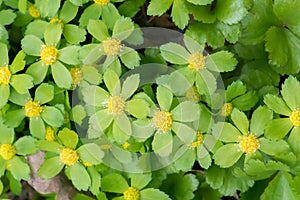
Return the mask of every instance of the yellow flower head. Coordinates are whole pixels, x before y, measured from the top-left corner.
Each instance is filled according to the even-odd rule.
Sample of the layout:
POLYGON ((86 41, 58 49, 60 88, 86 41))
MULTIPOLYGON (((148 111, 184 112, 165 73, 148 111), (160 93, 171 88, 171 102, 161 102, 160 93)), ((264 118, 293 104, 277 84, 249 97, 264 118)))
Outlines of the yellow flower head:
POLYGON ((39 103, 31 100, 27 102, 24 107, 25 113, 26 116, 29 117, 37 117, 41 115, 39 114, 43 111, 43 107, 41 107, 39 103))
POLYGON ((8 84, 10 83, 11 75, 11 73, 8 67, 9 66, 4 66, 6 67, 0 67, 0 84, 2 83, 7 85, 8 84))
POLYGON ((48 141, 54 141, 55 139, 55 132, 53 128, 49 126, 47 126, 46 129, 45 139, 48 141))
POLYGON ((4 160, 8 160, 12 159, 15 155, 16 153, 16 151, 15 147, 10 144, 2 144, 0 148, 0 154, 4 160))
POLYGON ((133 187, 129 187, 124 193, 123 196, 124 194, 124 200, 140 200, 140 191, 137 189, 133 187))
POLYGON ((191 101, 196 102, 198 103, 199 101, 200 103, 201 97, 196 87, 194 86, 193 86, 189 88, 186 93, 186 97, 191 101))
POLYGON ((50 24, 57 23, 59 23, 63 29, 64 25, 64 24, 62 20, 56 17, 55 17, 50 20, 50 24))
POLYGON ((53 46, 49 46, 43 45, 42 47, 40 56, 42 61, 47 65, 51 65, 57 61, 57 59, 59 51, 53 46))
POLYGON ((122 145, 124 149, 127 149, 130 145, 130 143, 126 141, 123 145, 122 145))
POLYGON ((94 0, 95 3, 102 6, 105 5, 106 5, 111 1, 109 0, 94 0))
POLYGON ((120 55, 119 54, 120 52, 122 47, 121 42, 119 40, 112 38, 108 38, 110 39, 107 39, 102 42, 104 53, 108 56, 120 55))
POLYGON ((78 86, 83 79, 83 77, 82 72, 80 68, 72 68, 70 69, 70 73, 71 75, 73 80, 73 84, 74 86, 78 86))
POLYGON ((193 70, 197 71, 202 69, 205 68, 205 58, 202 54, 198 52, 199 53, 196 53, 192 54, 188 60, 188 67, 193 70))
POLYGON ((74 165, 77 161, 78 161, 79 157, 76 151, 72 149, 68 148, 64 148, 61 152, 60 154, 60 158, 62 162, 63 163, 68 166, 74 165))
POLYGON ((94 165, 92 163, 86 162, 84 160, 83 165, 86 167, 90 167, 94 165))
POLYGON ((172 123, 171 113, 167 111, 156 111, 152 120, 154 127, 159 130, 163 131, 167 131, 171 129, 172 123))
POLYGON ((221 111, 221 115, 226 117, 230 115, 231 115, 233 108, 233 107, 232 103, 228 102, 230 103, 225 103, 222 108, 221 111))
POLYGON ((295 127, 296 127, 300 126, 300 110, 295 110, 297 111, 293 111, 289 118, 290 118, 290 120, 295 127))
POLYGON ((258 148, 259 150, 260 145, 259 140, 252 134, 247 135, 249 136, 242 136, 240 142, 239 141, 239 146, 241 151, 247 154, 254 153, 258 148))
POLYGON ((40 16, 40 11, 35 7, 37 6, 33 5, 29 7, 28 10, 29 14, 34 18, 39 18, 40 16))
POLYGON ((197 133, 197 140, 196 141, 191 143, 190 146, 191 147, 195 148, 196 147, 197 147, 203 143, 204 138, 202 132, 201 134, 199 130, 197 133))
POLYGON ((125 100, 119 96, 111 96, 108 101, 107 108, 108 108, 108 112, 115 115, 119 115, 123 113, 125 109, 125 100))

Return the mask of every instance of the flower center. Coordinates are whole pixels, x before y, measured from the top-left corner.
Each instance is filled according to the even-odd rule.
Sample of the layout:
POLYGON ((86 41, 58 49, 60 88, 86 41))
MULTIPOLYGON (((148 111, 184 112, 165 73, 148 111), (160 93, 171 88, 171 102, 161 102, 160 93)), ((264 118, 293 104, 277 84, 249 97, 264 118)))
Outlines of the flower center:
POLYGON ((15 155, 16 153, 16 151, 15 147, 10 144, 2 144, 0 148, 0 154, 4 160, 8 160, 12 159, 15 155))
POLYGON ((53 46, 49 46, 43 45, 42 47, 40 56, 42 61, 47 65, 51 65, 55 62, 56 62, 59 51, 54 47, 53 46))
POLYGON ((156 111, 154 116, 153 119, 153 124, 156 129, 163 131, 167 131, 171 129, 172 123, 171 113, 166 111, 156 111))
POLYGON ((222 108, 221 111, 221 115, 226 117, 230 115, 231 115, 233 108, 233 107, 232 103, 225 103, 222 108))
POLYGON ((107 4, 111 1, 109 0, 94 0, 95 3, 101 5, 102 6, 107 4))
POLYGON ((108 101, 107 107, 109 112, 110 113, 115 115, 119 115, 123 113, 125 109, 125 103, 124 99, 119 96, 111 96, 108 101))
POLYGON ((78 86, 83 79, 83 77, 82 72, 80 68, 72 68, 70 69, 70 73, 71 75, 73 80, 73 84, 74 86, 78 86))
POLYGON ((83 164, 85 167, 89 167, 93 166, 93 164, 89 162, 85 162, 84 160, 83 164))
POLYGON ((204 137, 203 139, 203 135, 202 132, 201 134, 199 130, 197 133, 197 139, 194 143, 193 141, 189 146, 191 147, 195 147, 193 148, 197 147, 203 143, 204 137))
POLYGON ((294 126, 298 127, 299 125, 300 127, 300 110, 295 110, 297 111, 293 111, 289 118, 290 118, 290 120, 294 126))
POLYGON ((258 148, 259 150, 260 145, 258 139, 252 134, 247 135, 249 136, 242 136, 240 142, 239 141, 239 146, 242 152, 249 154, 250 153, 254 153, 258 148))
POLYGON ((127 149, 130 145, 130 143, 126 141, 123 145, 122 143, 122 147, 125 149, 127 149))
POLYGON ((1 67, 0 70, 0 84, 2 83, 7 85, 8 84, 10 83, 11 75, 11 73, 9 69, 8 70, 8 66, 4 66, 6 67, 1 67))
POLYGON ((79 157, 76 151, 69 148, 65 148, 61 151, 60 156, 60 158, 62 162, 63 163, 68 166, 74 165, 77 161, 78 161, 79 157))
POLYGON ((34 18, 39 18, 40 16, 40 11, 34 6, 36 5, 33 5, 29 7, 28 10, 29 14, 34 18))
POLYGON ((192 54, 188 60, 188 67, 193 70, 197 71, 201 69, 205 68, 205 58, 202 54, 198 52, 199 53, 196 53, 192 54))
POLYGON ((49 126, 47 126, 46 129, 45 139, 48 141, 54 141, 55 139, 55 133, 54 135, 55 132, 53 128, 49 126))
POLYGON ((120 41, 116 39, 111 38, 104 40, 102 43, 104 52, 107 56, 118 55, 120 53, 121 49, 122 46, 120 41))
POLYGON ((50 24, 57 23, 59 23, 63 29, 64 25, 64 24, 62 20, 56 17, 55 17, 50 20, 50 24))
POLYGON ((133 187, 129 187, 124 193, 124 200, 140 200, 140 191, 137 189, 133 187))
POLYGON ((193 86, 189 88, 186 93, 186 97, 191 101, 196 102, 200 102, 201 98, 199 93, 196 87, 194 86, 193 86))
POLYGON ((40 116, 40 114, 43 110, 43 109, 38 102, 35 102, 31 100, 27 102, 24 107, 25 113, 26 116, 29 117, 36 117, 40 116))

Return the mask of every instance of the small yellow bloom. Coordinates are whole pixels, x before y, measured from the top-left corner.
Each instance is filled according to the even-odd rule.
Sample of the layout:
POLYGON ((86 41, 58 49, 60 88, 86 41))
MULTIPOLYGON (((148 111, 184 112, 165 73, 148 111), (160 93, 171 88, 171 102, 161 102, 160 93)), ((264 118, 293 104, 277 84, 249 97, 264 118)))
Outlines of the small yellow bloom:
POLYGON ((295 110, 297 111, 293 111, 289 118, 290 118, 290 120, 295 127, 296 127, 300 126, 300 110, 295 110))
POLYGON ((90 167, 94 165, 92 163, 86 162, 84 160, 83 165, 86 167, 90 167))
POLYGON ((12 159, 15 155, 16 153, 16 151, 15 147, 10 144, 2 144, 0 148, 0 154, 4 160, 8 160, 12 159))
POLYGON ((105 5, 106 5, 111 1, 109 0, 94 0, 95 3, 102 6, 105 5))
POLYGON ((129 187, 124 193, 123 196, 124 194, 124 200, 140 200, 140 191, 137 189, 133 187, 129 187))
POLYGON ((201 98, 201 97, 196 87, 195 86, 191 86, 193 87, 190 87, 187 91, 185 95, 190 101, 197 102, 197 103, 200 102, 201 98))
POLYGON ((239 141, 239 146, 241 151, 247 154, 253 153, 258 149, 259 149, 260 146, 259 141, 253 134, 249 134, 248 136, 242 136, 240 142, 239 141))
POLYGON ((191 143, 189 146, 194 148, 197 147, 203 143, 204 138, 202 132, 201 134, 199 130, 197 133, 197 140, 196 141, 191 143))
POLYGON ((49 46, 43 45, 42 47, 40 56, 42 61, 47 65, 51 65, 57 61, 57 59, 59 51, 53 46, 49 46))
POLYGON ((41 115, 39 114, 43 111, 43 107, 41 107, 39 103, 31 100, 27 102, 24 107, 25 113, 26 116, 29 117, 37 117, 41 115))
POLYGON ((156 111, 152 120, 153 122, 154 127, 159 130, 163 131, 167 131, 171 129, 172 123, 171 113, 167 111, 156 111))
POLYGON ((55 17, 50 20, 50 24, 57 23, 59 23, 63 29, 64 25, 64 24, 62 20, 56 17, 55 17))
POLYGON ((34 18, 39 18, 40 16, 40 11, 35 7, 37 6, 33 5, 29 7, 28 10, 29 14, 34 18))
POLYGON ((222 108, 221 111, 221 115, 226 117, 230 115, 231 115, 233 108, 233 107, 232 103, 228 102, 230 103, 225 103, 222 108))
POLYGON ((102 145, 99 147, 104 150, 107 150, 112 148, 112 145, 106 144, 102 145))
POLYGON ((108 112, 115 115, 119 115, 123 113, 125 109, 125 100, 119 96, 111 96, 108 101, 107 108, 108 108, 108 112))
POLYGON ((71 75, 73 80, 73 84, 74 86, 78 86, 83 79, 82 70, 79 68, 72 68, 70 69, 70 73, 71 75))
POLYGON ((202 69, 205 68, 205 58, 202 54, 198 52, 199 53, 196 53, 192 54, 188 60, 188 67, 193 70, 197 71, 202 69))
POLYGON ((79 157, 76 151, 69 148, 65 148, 61 151, 60 156, 60 158, 62 162, 63 163, 68 166, 74 165, 77 161, 78 161, 79 157))
POLYGON ((104 53, 108 56, 120 55, 119 54, 120 52, 122 47, 121 42, 119 40, 112 38, 108 38, 110 39, 107 39, 102 42, 104 53))
POLYGON ((10 82, 11 77, 11 73, 8 67, 9 66, 4 66, 6 67, 0 67, 0 84, 2 83, 8 85, 10 82))
POLYGON ((124 149, 127 149, 130 145, 130 143, 126 141, 123 145, 122 145, 124 149))
POLYGON ((55 132, 53 128, 49 126, 47 126, 46 129, 45 139, 48 141, 54 141, 55 139, 55 132))

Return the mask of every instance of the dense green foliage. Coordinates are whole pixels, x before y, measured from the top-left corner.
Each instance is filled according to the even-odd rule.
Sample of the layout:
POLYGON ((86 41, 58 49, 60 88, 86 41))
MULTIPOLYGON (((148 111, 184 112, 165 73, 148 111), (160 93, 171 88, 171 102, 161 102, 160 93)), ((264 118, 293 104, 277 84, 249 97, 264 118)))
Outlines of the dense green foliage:
POLYGON ((187 200, 198 199, 209 200, 229 198, 243 199, 282 200, 300 199, 299 186, 300 178, 300 85, 298 73, 300 69, 300 0, 97 0, 0 0, 0 199, 23 196, 28 184, 34 188, 34 198, 61 199, 63 193, 36 189, 36 176, 49 181, 58 176, 69 181, 65 192, 70 199, 131 200, 187 200), (42 153, 44 156, 37 171, 33 171, 34 161, 30 157, 42 153), (70 185, 73 192, 68 194, 70 185))

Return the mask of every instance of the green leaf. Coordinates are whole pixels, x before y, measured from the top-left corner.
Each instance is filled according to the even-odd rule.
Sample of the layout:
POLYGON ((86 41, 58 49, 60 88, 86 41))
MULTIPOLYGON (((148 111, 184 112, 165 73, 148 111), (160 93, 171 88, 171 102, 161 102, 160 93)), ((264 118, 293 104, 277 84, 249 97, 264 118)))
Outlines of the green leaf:
POLYGON ((259 139, 260 146, 260 150, 269 155, 274 156, 278 155, 282 153, 286 153, 290 151, 292 151, 291 150, 288 143, 283 140, 278 140, 278 141, 262 138, 259 139))
POLYGON ((121 60, 127 68, 132 69, 135 67, 139 66, 141 58, 140 57, 138 53, 138 52, 131 48, 127 47, 123 47, 121 53, 120 58, 121 60))
POLYGON ((300 103, 300 84, 296 78, 291 76, 288 79, 287 78, 282 86, 282 88, 281 93, 284 100, 291 110, 295 110, 299 109, 300 103))
POLYGON ((184 29, 188 24, 190 18, 189 16, 189 12, 187 8, 184 0, 173 0, 173 3, 171 15, 174 22, 180 29, 184 29))
POLYGON ((64 117, 61 111, 58 109, 54 107, 50 106, 46 106, 45 108, 44 106, 44 110, 41 114, 41 116, 45 122, 51 126, 56 127, 60 127, 64 122, 64 117))
POLYGON ((170 108, 173 100, 173 95, 171 91, 167 88, 163 86, 159 85, 157 88, 157 100, 159 105, 161 109, 165 111, 169 111, 170 108))
POLYGON ((236 98, 232 101, 233 106, 239 109, 239 110, 246 111, 250 110, 251 108, 255 106, 258 101, 258 97, 256 91, 250 91, 245 94, 236 98))
POLYGON ((211 3, 212 2, 214 1, 212 0, 186 0, 189 2, 196 5, 206 5, 211 3))
POLYGON ((27 0, 20 0, 18 3, 18 7, 19 11, 23 14, 25 14, 27 7, 27 0))
POLYGON ((222 141, 223 142, 236 142, 238 141, 241 134, 238 129, 231 124, 226 122, 219 122, 213 126, 212 129, 212 133, 214 137, 222 141))
POLYGON ((26 74, 20 74, 16 75, 13 75, 11 78, 10 83, 12 86, 18 93, 23 94, 29 91, 27 90, 31 88, 34 86, 33 83, 33 78, 30 76, 26 74))
POLYGON ((20 157, 16 156, 15 156, 10 160, 9 161, 10 171, 14 178, 18 180, 29 180, 30 178, 30 168, 26 162, 22 160, 21 159, 20 157))
POLYGON ((3 188, 3 184, 1 180, 0 182, 0 194, 2 194, 3 190, 4 186, 3 188))
POLYGON ((0 123, 0 133, 1 131, 0 138, 1 144, 6 144, 4 143, 11 144, 12 144, 14 140, 15 132, 14 134, 14 129, 9 127, 1 122, 0 123))
POLYGON ((44 17, 48 17, 53 18, 59 9, 61 1, 59 0, 42 0, 44 1, 39 1, 37 2, 37 6, 41 13, 41 16, 44 17))
POLYGON ((157 15, 159 16, 166 12, 171 6, 173 2, 173 0, 151 0, 147 10, 147 14, 150 15, 157 15))
POLYGON ((172 63, 175 64, 183 65, 188 63, 188 59, 191 55, 184 47, 176 43, 171 42, 166 44, 165 44, 160 47, 161 54, 163 58, 167 61, 172 63))
POLYGON ((211 70, 219 72, 224 72, 233 71, 238 62, 237 61, 234 57, 235 56, 231 53, 227 51, 219 51, 217 52, 212 54, 206 57, 206 67, 210 69, 211 70))
MULTIPOLYGON (((111 152, 112 154, 118 162, 129 164, 129 163, 133 162, 132 159, 133 156, 132 153, 126 150, 125 150, 122 148, 115 146, 114 145, 111 149, 111 152)), ((117 137, 116 142, 120 142, 121 140, 122 139, 118 138, 117 137)), ((121 142, 124 143, 124 140, 121 142)))
POLYGON ((217 18, 223 22, 231 25, 232 24, 238 23, 247 13, 247 9, 245 8, 244 1, 234 0, 223 0, 216 5, 215 11, 217 14, 217 18))
POLYGON ((102 132, 110 125, 113 119, 113 115, 109 114, 107 110, 105 108, 104 110, 100 110, 95 113, 95 114, 91 116, 89 121, 90 127, 91 127, 96 130, 98 130, 102 132))
POLYGON ((59 23, 50 23, 46 28, 45 32, 44 33, 44 37, 46 45, 50 46, 54 46, 55 48, 59 42, 61 38, 62 30, 61 24, 59 23))
POLYGON ((84 99, 85 103, 86 103, 92 106, 102 107, 104 103, 108 101, 109 97, 109 95, 107 91, 106 91, 102 88, 98 86, 96 86, 90 85, 92 86, 85 87, 80 91, 82 92, 84 99))
POLYGON ((0 24, 4 26, 13 23, 17 15, 15 14, 13 10, 9 9, 5 10, 1 10, 0 13, 0 24))
POLYGON ((62 129, 64 130, 59 131, 58 136, 58 138, 63 145, 69 148, 74 149, 76 148, 79 138, 78 140, 78 136, 76 132, 67 128, 62 129))
POLYGON ((177 106, 171 111, 172 117, 173 120, 181 122, 191 122, 197 120, 199 117, 199 105, 194 102, 188 101, 184 101, 177 106))
POLYGON ((124 40, 130 36, 134 29, 134 25, 130 18, 120 17, 116 22, 114 26, 113 31, 112 37, 115 38, 116 38, 121 41, 124 40))
POLYGON ((86 33, 85 29, 79 28, 78 26, 71 24, 67 24, 64 26, 63 33, 63 34, 67 42, 71 44, 79 44, 81 42, 85 41, 86 37, 86 33))
POLYGON ((57 157, 53 157, 46 160, 44 162, 40 167, 38 170, 38 174, 41 178, 45 179, 49 179, 52 178, 58 174, 63 169, 64 165, 61 161, 59 156, 55 156, 57 157))
POLYGON ((3 43, 0 43, 0 54, 2 55, 0 59, 0 65, 1 67, 5 66, 9 64, 8 52, 7 45, 3 43))
POLYGON ((141 99, 133 99, 129 101, 128 101, 126 105, 127 111, 133 116, 139 119, 142 119, 147 117, 149 113, 149 105, 145 100, 141 99))
POLYGON ((88 24, 90 19, 91 20, 98 20, 100 18, 102 11, 102 7, 96 4, 93 4, 91 5, 86 8, 85 9, 82 14, 79 20, 79 25, 82 27, 86 27, 88 24))
POLYGON ((295 20, 300 17, 300 2, 298 1, 292 1, 276 0, 274 3, 274 8, 273 6, 274 12, 278 18, 288 26, 299 26, 300 24, 298 20, 295 20))
POLYGON ((78 46, 67 46, 67 47, 60 49, 59 52, 58 59, 63 62, 70 65, 78 65, 80 63, 79 58, 78 52, 80 47, 78 46))
POLYGON ((124 112, 123 114, 119 115, 115 118, 115 122, 119 129, 125 133, 127 135, 131 135, 132 132, 131 123, 129 119, 124 112))
POLYGON ((21 41, 22 48, 25 52, 26 54, 34 56, 40 56, 41 50, 41 49, 44 44, 39 38, 33 35, 26 35, 21 41))
POLYGON ((100 147, 96 144, 92 143, 88 143, 83 145, 78 148, 77 153, 78 153, 80 158, 82 161, 90 163, 94 165, 100 164, 102 161, 103 156, 104 158, 104 154, 100 147))
POLYGON ((10 89, 9 85, 4 84, 0 84, 0 97, 1 95, 0 102, 0 108, 1 108, 7 104, 10 94, 10 89))
POLYGON ((182 123, 174 122, 172 124, 172 129, 180 139, 182 141, 186 144, 191 144, 196 136, 196 131, 190 127, 182 123))
POLYGON ((233 109, 231 116, 231 118, 234 124, 243 134, 243 135, 247 135, 249 130, 249 122, 247 116, 242 112, 237 109, 233 109))
POLYGON ((20 71, 24 69, 25 65, 25 60, 24 60, 26 55, 23 50, 22 50, 18 52, 9 68, 12 74, 16 74, 15 73, 20 71))
POLYGON ((45 137, 45 125, 41 117, 31 117, 30 120, 29 124, 29 128, 31 135, 35 137, 40 139, 44 139, 45 137))
POLYGON ((26 71, 26 74, 30 75, 33 79, 33 83, 36 84, 38 84, 42 82, 45 78, 48 70, 48 66, 43 63, 41 60, 30 65, 26 71))
POLYGON ((73 82, 73 80, 69 71, 61 62, 58 61, 53 64, 52 63, 51 69, 53 78, 58 87, 63 88, 70 88, 73 82))
POLYGON ((20 155, 27 155, 34 154, 37 150, 35 143, 36 141, 33 137, 29 136, 23 136, 16 141, 14 145, 16 149, 17 154, 20 155))
POLYGON ((104 176, 101 181, 101 187, 103 191, 108 192, 123 194, 128 188, 129 186, 127 182, 124 177, 119 174, 115 173, 111 173, 111 174, 104 176), (119 184, 116 184, 117 183, 119 184))
POLYGON ((146 0, 130 0, 126 1, 119 6, 118 9, 121 15, 124 16, 133 18, 140 10, 140 8, 144 5, 145 1, 146 0))
POLYGON ((46 151, 53 152, 57 154, 61 154, 59 153, 63 150, 63 146, 56 142, 52 141, 43 140, 39 140, 36 142, 36 146, 41 150, 46 151))
POLYGON ((47 25, 48 27, 48 22, 41 20, 35 20, 28 24, 26 28, 25 35, 33 35, 41 39, 44 37, 44 33, 46 29, 47 25))
MULTIPOLYGON (((91 179, 91 185, 89 189, 90 190, 92 194, 96 195, 100 194, 100 189, 99 189, 101 185, 101 177, 99 173, 96 169, 92 167, 88 167, 87 169, 87 173, 88 172, 91 179)), ((81 200, 80 198, 79 200, 81 200)))
POLYGON ((134 74, 129 76, 125 79, 125 80, 122 85, 121 93, 120 95, 123 99, 127 100, 137 89, 139 85, 140 79, 140 78, 139 74, 134 74))
POLYGON ((149 184, 149 183, 152 179, 152 177, 151 173, 147 173, 143 174, 135 174, 131 175, 131 186, 132 186, 140 190, 142 189, 149 184))
POLYGON ((71 115, 72 116, 70 116, 72 120, 73 121, 80 125, 82 125, 83 118, 84 119, 87 115, 87 114, 83 106, 81 105, 77 105, 73 107, 72 106, 71 115))
POLYGON ((276 140, 281 139, 287 135, 290 130, 291 130, 293 126, 289 118, 278 118, 280 119, 275 119, 271 121, 271 122, 267 127, 265 131, 265 136, 270 139, 274 139, 276 140))
POLYGON ((91 180, 89 175, 84 166, 78 162, 73 165, 69 167, 70 173, 70 178, 72 182, 76 189, 80 190, 84 190, 84 191, 88 190, 88 189, 91 185, 91 180))
POLYGON ((106 25, 103 21, 97 20, 90 19, 88 24, 87 27, 88 32, 95 38, 99 41, 101 41, 101 42, 105 40, 110 37, 109 36, 108 29, 106 25))
POLYGON ((82 72, 83 79, 87 81, 92 84, 98 85, 102 80, 102 76, 98 71, 97 69, 91 66, 82 66, 81 70, 82 72))
POLYGON ((64 23, 68 23, 69 22, 76 17, 76 15, 78 11, 78 6, 76 6, 68 1, 65 1, 60 11, 59 17, 64 23))
POLYGON ((213 74, 209 71, 207 69, 203 69, 198 73, 196 75, 196 86, 200 94, 204 94, 208 96, 209 97, 216 91, 217 85, 217 81, 213 74))
POLYGON ((141 194, 141 200, 151 200, 155 199, 164 200, 171 200, 168 195, 161 191, 157 189, 152 188, 148 188, 146 189, 145 189, 140 192, 141 194))
POLYGON ((162 157, 164 157, 168 156, 172 153, 173 141, 173 137, 171 132, 169 131, 165 132, 156 132, 154 136, 153 142, 152 143, 152 147, 155 153, 162 157))
POLYGON ((290 175, 289 175, 284 172, 279 172, 274 179, 270 181, 269 184, 264 191, 264 193, 259 197, 263 200, 273 199, 276 200, 288 199, 292 200, 296 199, 295 195, 290 185, 291 178, 290 175))
POLYGON ((121 17, 118 10, 114 4, 107 4, 107 5, 102 7, 102 18, 105 23, 106 23, 109 29, 113 30, 114 26, 115 25, 117 20, 121 17))
POLYGON ((19 126, 25 117, 25 113, 24 109, 17 109, 19 110, 8 111, 5 116, 4 121, 4 122, 7 126, 12 127, 14 128, 19 126))
POLYGON ((277 113, 282 115, 289 116, 291 114, 291 110, 290 109, 282 99, 282 98, 276 96, 274 95, 268 94, 264 96, 264 103, 271 109, 277 113))
POLYGON ((239 81, 235 81, 228 86, 226 90, 226 101, 229 102, 236 97, 237 97, 245 93, 246 92, 246 88, 243 83, 242 81, 238 80, 239 81))
POLYGON ((270 124, 270 123, 273 118, 273 114, 268 108, 264 106, 265 107, 258 107, 253 113, 250 122, 250 132, 254 134, 257 138, 258 137, 264 133, 264 131, 268 124, 270 124))
POLYGON ((135 120, 132 124, 132 136, 138 141, 144 141, 150 137, 154 132, 155 130, 153 126, 152 121, 151 119, 137 119, 139 120, 135 120))
POLYGON ((40 104, 44 104, 50 101, 54 98, 54 87, 52 85, 45 83, 43 83, 36 89, 35 94, 35 98, 34 100, 39 102, 40 104))
POLYGON ((300 53, 293 50, 300 48, 300 42, 299 38, 292 33, 289 29, 283 29, 278 27, 272 26, 266 33, 266 39, 265 37, 266 43, 265 48, 269 55, 269 60, 271 64, 275 66, 273 69, 282 74, 290 74, 299 72, 300 58, 300 53))
POLYGON ((115 94, 119 94, 120 92, 121 87, 119 78, 117 74, 112 70, 108 69, 104 74, 103 78, 104 80, 104 82, 110 93, 110 94, 114 95, 115 94))
POLYGON ((294 127, 291 132, 289 137, 288 138, 288 142, 292 150, 295 154, 297 157, 298 158, 300 157, 300 153, 299 140, 300 128, 298 127, 294 127))
POLYGON ((237 144, 226 144, 218 149, 215 153, 213 157, 215 161, 216 164, 223 168, 228 168, 234 165, 240 158, 243 154, 243 152, 239 150, 239 148, 237 144), (225 157, 225 153, 226 151, 226 155, 225 157))

